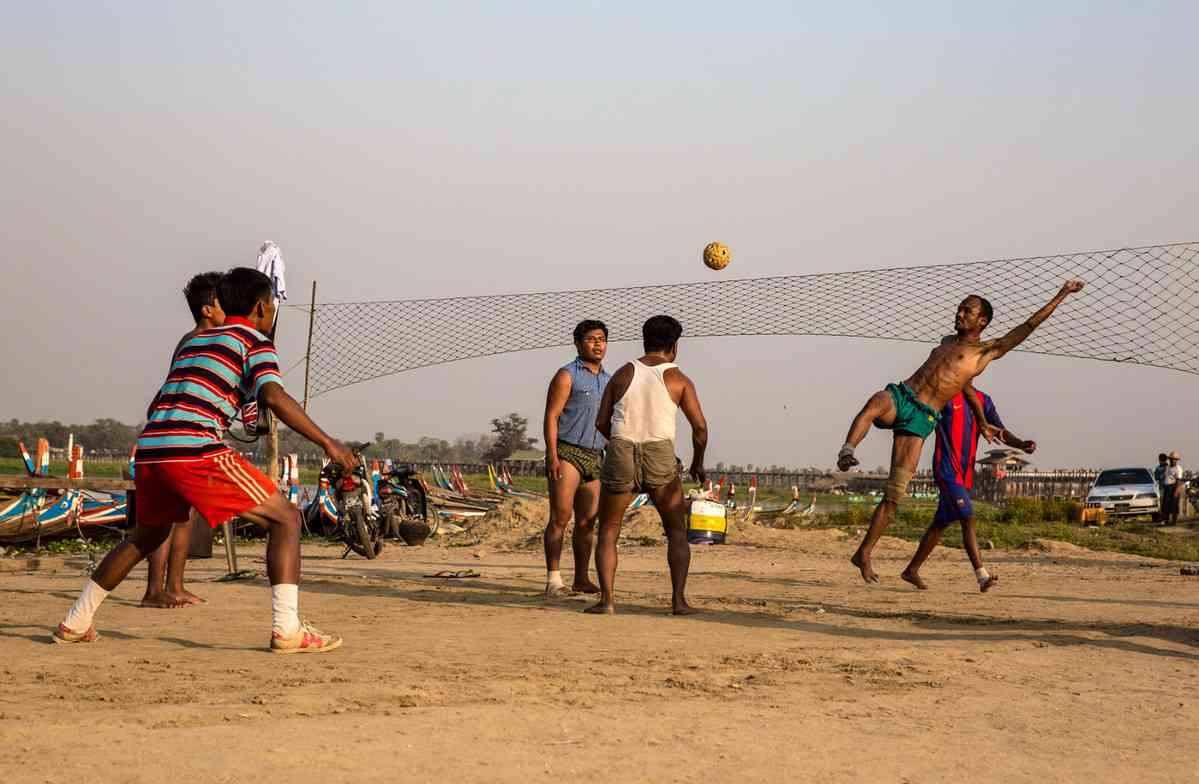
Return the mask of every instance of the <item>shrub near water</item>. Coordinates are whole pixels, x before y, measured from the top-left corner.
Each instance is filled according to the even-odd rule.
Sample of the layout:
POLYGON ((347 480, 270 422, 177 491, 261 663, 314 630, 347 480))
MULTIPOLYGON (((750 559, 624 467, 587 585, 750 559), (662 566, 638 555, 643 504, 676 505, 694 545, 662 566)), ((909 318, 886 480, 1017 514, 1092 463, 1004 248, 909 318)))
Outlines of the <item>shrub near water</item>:
POLYGON ((1004 505, 1001 520, 1005 522, 1025 523, 1062 521, 1067 522, 1077 522, 1081 520, 1082 505, 1076 501, 1068 500, 1021 498, 1012 498, 1004 505))

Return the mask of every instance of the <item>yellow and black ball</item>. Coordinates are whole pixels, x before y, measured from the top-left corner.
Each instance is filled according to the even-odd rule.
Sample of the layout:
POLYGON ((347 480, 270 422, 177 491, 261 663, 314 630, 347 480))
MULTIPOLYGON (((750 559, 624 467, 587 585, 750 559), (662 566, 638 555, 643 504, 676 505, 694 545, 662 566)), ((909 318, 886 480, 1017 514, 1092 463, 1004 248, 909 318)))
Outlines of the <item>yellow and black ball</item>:
POLYGON ((711 269, 716 270, 722 270, 731 262, 731 250, 725 245, 718 242, 711 242, 703 249, 703 260, 705 265, 711 269))

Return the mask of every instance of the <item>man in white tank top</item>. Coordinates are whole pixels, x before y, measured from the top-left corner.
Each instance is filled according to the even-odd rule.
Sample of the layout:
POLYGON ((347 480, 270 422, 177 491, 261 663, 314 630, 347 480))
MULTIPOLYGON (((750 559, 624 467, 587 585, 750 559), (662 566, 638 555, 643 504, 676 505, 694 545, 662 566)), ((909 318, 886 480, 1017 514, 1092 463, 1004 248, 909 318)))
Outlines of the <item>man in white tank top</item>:
POLYGON ((693 456, 689 474, 700 484, 705 480, 703 463, 707 440, 707 426, 693 382, 675 366, 682 326, 673 317, 653 316, 642 326, 645 356, 623 366, 609 381, 600 405, 597 428, 609 441, 600 476, 599 532, 595 557, 601 592, 600 600, 584 612, 600 614, 614 613, 614 582, 617 563, 617 543, 624 514, 635 493, 646 492, 660 514, 668 541, 668 560, 672 585, 672 613, 682 615, 692 612, 685 599, 685 587, 690 561, 683 494, 674 444, 677 412, 681 408, 692 429, 693 456))

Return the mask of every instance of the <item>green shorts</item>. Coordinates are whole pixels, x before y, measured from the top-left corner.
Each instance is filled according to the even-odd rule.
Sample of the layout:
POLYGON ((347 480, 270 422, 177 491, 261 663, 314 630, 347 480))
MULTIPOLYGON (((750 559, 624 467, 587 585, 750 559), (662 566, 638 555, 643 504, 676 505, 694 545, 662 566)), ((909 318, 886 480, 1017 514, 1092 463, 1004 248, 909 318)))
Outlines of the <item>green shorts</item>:
POLYGON ((884 388, 890 393, 896 409, 895 421, 890 427, 893 431, 907 433, 923 439, 932 433, 941 417, 940 413, 918 399, 912 389, 905 383, 891 383, 884 388))
POLYGON ((597 450, 593 450, 559 440, 556 445, 559 459, 570 464, 579 472, 582 484, 599 480, 603 452, 597 450))

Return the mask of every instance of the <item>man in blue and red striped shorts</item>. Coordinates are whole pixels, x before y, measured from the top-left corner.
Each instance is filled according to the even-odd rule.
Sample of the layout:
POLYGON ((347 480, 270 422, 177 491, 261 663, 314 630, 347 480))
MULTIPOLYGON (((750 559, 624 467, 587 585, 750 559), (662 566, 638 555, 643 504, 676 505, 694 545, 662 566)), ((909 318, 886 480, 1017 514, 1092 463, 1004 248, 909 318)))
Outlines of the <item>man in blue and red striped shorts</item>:
MULTIPOLYGON (((981 591, 986 592, 998 582, 998 577, 989 574, 982 563, 977 542, 975 521, 970 493, 974 479, 974 466, 980 433, 976 417, 960 391, 942 410, 937 427, 932 469, 939 493, 939 505, 930 527, 922 539, 916 553, 900 577, 923 591, 928 587, 918 572, 940 540, 944 529, 954 522, 961 522, 964 546, 971 562, 981 591)), ((980 391, 976 391, 987 423, 999 429, 1002 442, 1031 454, 1037 449, 1035 441, 1019 439, 1006 430, 991 398, 980 391)))
POLYGON ((109 553, 93 573, 74 605, 52 635, 56 643, 89 643, 99 639, 92 618, 102 602, 137 564, 166 540, 174 523, 185 518, 192 507, 215 528, 236 515, 268 529, 266 560, 272 595, 272 627, 269 648, 276 653, 324 652, 338 648, 342 638, 322 632, 299 618, 300 513, 262 472, 222 441, 239 407, 253 400, 274 412, 280 420, 323 449, 331 460, 350 470, 357 464, 351 451, 321 430, 283 388, 274 344, 266 335, 274 322, 275 310, 271 280, 255 269, 235 268, 222 277, 217 286, 217 297, 225 313, 224 326, 196 331, 180 344, 136 446, 136 524, 133 536, 109 553))

